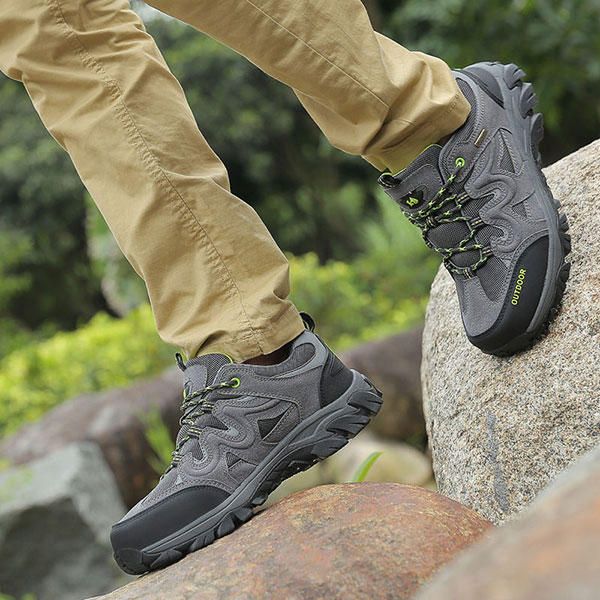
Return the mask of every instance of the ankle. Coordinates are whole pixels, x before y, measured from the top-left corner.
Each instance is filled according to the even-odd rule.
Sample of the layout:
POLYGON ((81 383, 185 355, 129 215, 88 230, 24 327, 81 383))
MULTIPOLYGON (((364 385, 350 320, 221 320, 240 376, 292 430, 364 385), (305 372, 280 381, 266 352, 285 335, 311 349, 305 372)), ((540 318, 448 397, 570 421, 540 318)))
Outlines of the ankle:
POLYGON ((288 357, 291 343, 288 343, 271 353, 265 355, 261 355, 245 360, 243 364, 266 366, 278 364, 284 361, 288 357))

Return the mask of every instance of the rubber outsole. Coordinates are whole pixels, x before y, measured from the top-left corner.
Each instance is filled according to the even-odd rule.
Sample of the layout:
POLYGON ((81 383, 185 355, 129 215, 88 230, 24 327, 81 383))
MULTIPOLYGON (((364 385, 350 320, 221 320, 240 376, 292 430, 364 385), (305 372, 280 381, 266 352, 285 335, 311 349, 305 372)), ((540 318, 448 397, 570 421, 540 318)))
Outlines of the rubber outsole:
MULTIPOLYGON (((536 164, 541 181, 554 208, 558 219, 557 228, 562 254, 561 262, 557 269, 555 286, 551 303, 540 323, 532 329, 525 332, 515 337, 508 343, 497 349, 484 351, 488 354, 501 357, 508 357, 530 349, 542 339, 548 332, 550 326, 560 311, 571 267, 570 263, 566 261, 566 256, 571 252, 571 238, 568 232, 569 224, 566 216, 561 210, 560 202, 554 198, 542 169, 542 162, 539 146, 544 136, 543 114, 533 112, 537 101, 532 84, 524 81, 526 73, 515 64, 502 65, 496 62, 492 62, 488 65, 503 67, 503 79, 510 90, 519 89, 519 105, 521 117, 528 121, 531 146, 531 156, 536 164)), ((468 70, 463 71, 468 75, 468 70)))
MULTIPOLYGON (((232 507, 216 524, 198 536, 169 548, 154 552, 132 548, 126 548, 115 551, 114 558, 121 569, 130 574, 136 575, 162 568, 174 563, 190 553, 207 546, 217 539, 229 534, 253 517, 255 509, 266 501, 269 494, 273 491, 286 479, 309 468, 318 462, 332 455, 347 444, 349 440, 362 430, 379 410, 382 404, 382 393, 365 377, 357 373, 365 384, 365 389, 356 391, 350 395, 343 410, 328 423, 326 436, 297 449, 280 460, 274 466, 258 484, 250 500, 232 507)), ((319 410, 326 416, 333 403, 319 410)))

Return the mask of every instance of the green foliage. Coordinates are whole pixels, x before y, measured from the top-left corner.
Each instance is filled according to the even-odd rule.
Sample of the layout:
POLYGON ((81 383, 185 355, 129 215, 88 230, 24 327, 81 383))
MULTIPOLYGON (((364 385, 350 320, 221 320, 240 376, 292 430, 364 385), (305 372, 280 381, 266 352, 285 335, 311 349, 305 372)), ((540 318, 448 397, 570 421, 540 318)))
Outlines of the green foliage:
POLYGON ((0 255, 3 259, 0 263, 0 329, 3 333, 0 337, 0 358, 28 341, 33 336, 25 327, 13 318, 5 316, 7 307, 14 297, 30 289, 31 285, 31 278, 29 274, 17 271, 16 267, 26 254, 30 251, 31 245, 29 239, 22 234, 0 226, 0 255))
POLYGON ((424 246, 419 233, 404 217, 400 211, 381 194, 378 198, 380 214, 378 219, 367 222, 360 231, 365 239, 365 251, 352 262, 330 261, 321 266, 315 254, 310 253, 300 257, 290 257, 292 280, 292 299, 299 308, 308 312, 314 317, 323 336, 339 351, 361 341, 365 341, 405 329, 422 321, 430 285, 439 263, 438 257, 424 246))
POLYGON ((171 462, 172 454, 175 444, 173 440, 169 429, 158 410, 154 409, 140 416, 145 428, 144 433, 147 441, 154 453, 149 461, 150 465, 159 477, 164 472, 171 462))
POLYGON ((440 57, 453 66, 461 66, 484 60, 495 60, 516 63, 523 67, 534 82, 540 102, 539 107, 544 113, 547 136, 542 148, 546 161, 551 162, 591 141, 597 137, 600 126, 600 37, 597 32, 600 19, 600 3, 596 0, 522 0, 475 2, 467 0, 406 0, 384 20, 385 32, 406 46, 440 57))
POLYGON ((367 476, 372 467, 382 454, 381 450, 376 452, 372 452, 359 466, 352 477, 351 482, 363 482, 367 476))
POLYGON ((4 435, 14 430, 24 423, 34 420, 59 403, 77 394, 130 384, 133 380, 156 373, 170 363, 173 351, 159 340, 149 306, 143 306, 129 314, 127 319, 118 320, 101 313, 97 314, 89 323, 75 332, 59 333, 48 340, 27 346, 10 354, 0 362, 0 434, 4 435))
POLYGON ((26 273, 30 286, 23 286, 11 293, 11 300, 0 308, 0 318, 17 320, 23 326, 34 328, 49 320, 62 327, 74 327, 80 319, 89 319, 103 304, 99 291, 98 282, 93 275, 87 256, 84 229, 85 208, 83 204, 83 187, 66 154, 49 135, 37 117, 22 86, 0 75, 0 214, 5 227, 0 233, 2 247, 15 236, 28 246, 25 253, 22 245, 17 248, 20 252, 16 265, 20 273, 26 273), (34 301, 29 290, 34 290, 34 301), (12 233, 8 235, 5 228, 9 228, 12 233))
POLYGON ((0 256, 2 256, 2 262, 0 262, 0 310, 4 309, 12 298, 19 293, 28 290, 31 285, 31 279, 29 275, 24 273, 17 273, 13 272, 14 266, 30 251, 31 245, 28 239, 22 234, 17 233, 4 228, 0 228, 0 256))

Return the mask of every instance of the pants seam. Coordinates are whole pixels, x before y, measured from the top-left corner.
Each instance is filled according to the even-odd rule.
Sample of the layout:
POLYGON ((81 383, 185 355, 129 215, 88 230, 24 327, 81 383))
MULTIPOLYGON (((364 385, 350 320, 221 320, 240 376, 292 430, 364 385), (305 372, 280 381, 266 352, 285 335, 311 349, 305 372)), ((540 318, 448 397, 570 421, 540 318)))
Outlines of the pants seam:
MULTIPOLYGON (((232 300, 237 293, 242 315, 258 349, 262 352, 262 347, 258 336, 251 323, 242 301, 241 292, 236 284, 230 271, 204 226, 200 222, 182 195, 160 165, 159 161, 152 151, 138 127, 125 102, 119 84, 105 70, 102 64, 91 54, 67 20, 60 4, 59 0, 45 0, 54 7, 54 16, 58 24, 63 27, 68 37, 72 39, 77 45, 75 50, 83 64, 97 73, 100 77, 111 97, 117 101, 115 108, 120 120, 132 136, 132 142, 141 155, 142 164, 146 167, 156 183, 171 197, 175 196, 179 201, 178 212, 184 219, 185 226, 189 228, 189 215, 197 227, 198 231, 191 231, 192 237, 197 239, 195 234, 201 233, 211 248, 210 259, 216 271, 225 274, 224 281, 229 284, 227 288, 227 297, 232 300), (179 212, 183 208, 185 215, 179 212)), ((238 341, 239 335, 233 338, 238 341)))
POLYGON ((374 92, 352 75, 333 62, 306 41, 301 38, 270 15, 264 10, 255 4, 250 0, 245 0, 245 2, 261 13, 279 27, 308 48, 310 50, 330 65, 342 73, 379 102, 389 111, 390 106, 374 92))

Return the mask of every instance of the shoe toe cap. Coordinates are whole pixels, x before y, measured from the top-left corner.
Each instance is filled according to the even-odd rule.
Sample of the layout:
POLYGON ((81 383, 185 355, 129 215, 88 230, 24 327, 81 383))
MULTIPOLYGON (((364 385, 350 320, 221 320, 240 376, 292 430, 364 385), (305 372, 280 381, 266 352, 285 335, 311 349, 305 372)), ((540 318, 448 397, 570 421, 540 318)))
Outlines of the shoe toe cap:
POLYGON ((525 345, 527 341, 527 332, 531 325, 542 297, 548 262, 548 237, 542 237, 529 246, 522 254, 512 270, 507 290, 504 296, 495 302, 484 302, 478 309, 485 316, 479 321, 470 319, 471 323, 465 319, 465 329, 470 342, 486 353, 503 355, 506 348, 513 348, 516 352, 520 346, 520 338, 525 345), (485 321, 486 317, 491 323, 485 321), (480 327, 485 322, 486 326, 480 327))
POLYGON ((120 521, 112 527, 110 536, 112 547, 115 552, 142 550, 164 539, 188 525, 199 519, 225 501, 229 494, 220 488, 208 485, 200 485, 182 489, 163 498, 146 508, 134 509, 120 521))

